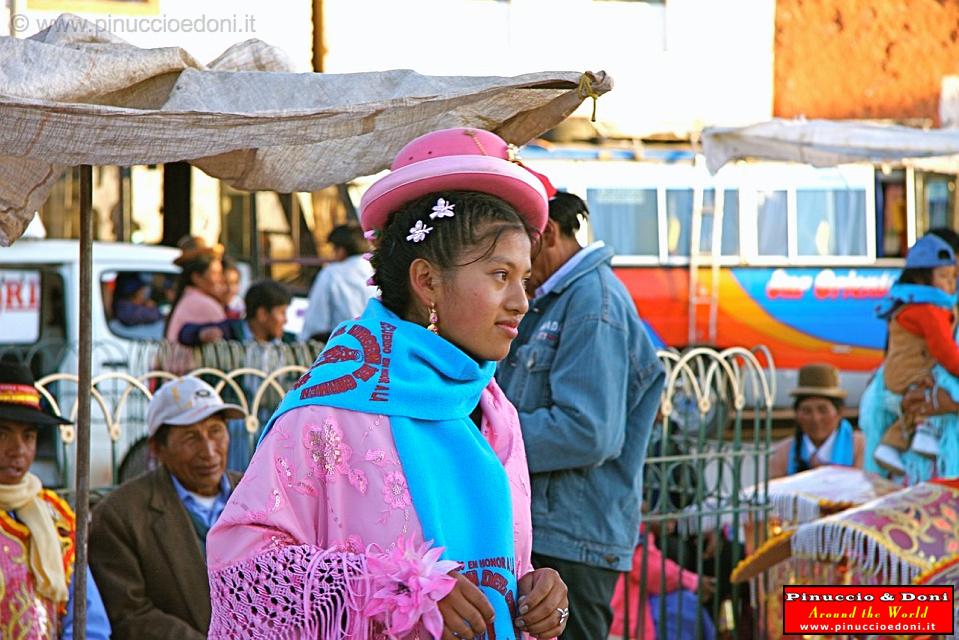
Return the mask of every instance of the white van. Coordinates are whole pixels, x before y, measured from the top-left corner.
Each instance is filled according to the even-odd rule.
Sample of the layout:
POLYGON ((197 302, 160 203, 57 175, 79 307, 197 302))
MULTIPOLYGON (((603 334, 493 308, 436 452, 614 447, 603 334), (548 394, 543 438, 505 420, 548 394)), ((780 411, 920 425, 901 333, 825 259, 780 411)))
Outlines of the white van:
MULTIPOLYGON (((45 240, 21 239, 9 247, 0 249, 0 352, 14 349, 31 354, 35 373, 40 376, 55 372, 76 372, 76 351, 79 335, 79 246, 76 240, 45 240)), ((112 287, 119 273, 135 273, 153 286, 152 297, 161 308, 169 291, 174 287, 179 270, 173 263, 180 251, 167 247, 95 242, 93 248, 93 269, 94 285, 92 305, 93 375, 123 367, 124 354, 129 353, 132 339, 162 339, 162 331, 149 333, 140 328, 125 328, 112 317, 112 287)))
MULTIPOLYGON (((54 373, 76 373, 79 332, 79 246, 76 240, 24 239, 6 248, 0 248, 0 356, 14 357, 29 364, 38 378, 54 373)), ((173 261, 180 253, 177 248, 96 242, 93 247, 92 342, 92 372, 94 377, 107 372, 128 372, 137 376, 150 367, 148 362, 133 362, 142 349, 136 339, 162 338, 162 321, 152 328, 123 326, 112 315, 113 286, 119 273, 134 273, 151 286, 151 297, 160 308, 167 304, 179 272, 173 261)), ((111 456, 122 456, 129 441, 125 437, 112 448, 99 407, 92 406, 92 481, 94 486, 111 484, 111 456)), ((64 471, 67 467, 58 440, 52 436, 39 442, 38 460, 34 470, 49 486, 61 486, 67 482, 64 471)), ((75 396, 75 384, 60 383, 51 387, 65 413, 71 410, 75 396)))

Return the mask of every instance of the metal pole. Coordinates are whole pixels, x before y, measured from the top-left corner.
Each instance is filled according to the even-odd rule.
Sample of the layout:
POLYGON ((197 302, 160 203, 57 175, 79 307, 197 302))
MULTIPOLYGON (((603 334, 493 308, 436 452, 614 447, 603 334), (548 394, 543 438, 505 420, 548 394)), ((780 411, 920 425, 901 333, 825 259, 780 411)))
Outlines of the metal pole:
POLYGON ((251 275, 254 280, 260 279, 261 274, 260 238, 258 227, 258 216, 256 200, 257 192, 249 192, 249 206, 251 233, 251 275))
POLYGON ((80 169, 80 224, 79 269, 79 300, 80 318, 79 329, 77 438, 76 459, 76 557, 73 577, 74 583, 74 608, 73 637, 77 640, 86 640, 87 549, 89 508, 89 475, 91 396, 92 339, 91 327, 92 305, 92 244, 94 225, 92 210, 92 166, 82 165, 80 169))

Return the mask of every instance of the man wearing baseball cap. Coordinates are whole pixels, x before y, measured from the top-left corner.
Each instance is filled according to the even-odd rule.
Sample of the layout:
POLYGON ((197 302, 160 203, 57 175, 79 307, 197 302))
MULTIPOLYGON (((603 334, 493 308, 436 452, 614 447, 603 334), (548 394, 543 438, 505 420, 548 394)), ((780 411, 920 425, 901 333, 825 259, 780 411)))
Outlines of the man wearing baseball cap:
MULTIPOLYGON (((43 488, 38 477, 29 471, 36 455, 38 436, 42 430, 51 430, 70 422, 45 410, 30 369, 18 363, 6 360, 0 363, 0 588, 0 637, 53 639, 73 637, 73 587, 75 516, 70 506, 53 492, 43 488)), ((87 638, 104 640, 110 637, 110 627, 95 583, 88 573, 87 592, 87 638)))
POLYGON ((206 534, 221 514, 240 475, 226 471, 229 436, 225 420, 246 417, 237 405, 226 404, 212 387, 196 377, 186 376, 163 385, 151 400, 147 416, 151 451, 160 463, 160 467, 122 485, 94 509, 90 549, 91 564, 101 588, 115 639, 206 639, 210 618, 210 599, 205 557, 206 534))

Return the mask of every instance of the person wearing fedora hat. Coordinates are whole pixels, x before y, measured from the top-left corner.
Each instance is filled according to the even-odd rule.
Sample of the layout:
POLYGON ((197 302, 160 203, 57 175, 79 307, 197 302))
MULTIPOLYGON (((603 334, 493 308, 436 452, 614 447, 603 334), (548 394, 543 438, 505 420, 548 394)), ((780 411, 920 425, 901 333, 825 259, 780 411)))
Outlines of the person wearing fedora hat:
MULTIPOLYGON (((70 506, 53 492, 42 488, 39 478, 29 471, 36 455, 37 436, 40 429, 51 429, 70 422, 45 410, 30 369, 5 359, 0 367, 0 623, 1 637, 43 639, 71 638, 73 634, 73 588, 75 516, 70 506)), ((86 637, 105 640, 110 637, 111 629, 95 582, 88 572, 86 637)))
POLYGON ((799 371, 797 387, 789 393, 793 397, 796 420, 795 434, 776 443, 772 449, 769 461, 769 479, 791 475, 814 467, 830 464, 863 468, 865 441, 862 433, 854 429, 849 421, 843 418, 841 414, 844 399, 848 393, 840 386, 838 369, 830 364, 816 364, 804 365, 799 371))
POLYGON ((496 362, 505 357, 529 304, 524 289, 530 270, 530 237, 542 230, 548 210, 542 181, 512 161, 508 144, 495 134, 477 129, 456 128, 429 133, 414 140, 398 151, 390 173, 369 187, 361 202, 361 223, 373 243, 374 282, 382 296, 369 301, 362 317, 338 325, 312 368, 295 384, 265 428, 249 468, 208 540, 213 612, 209 638, 419 638, 516 640, 524 634, 549 639, 563 633, 569 614, 566 586, 554 569, 534 569, 531 563, 530 486, 517 413, 493 380, 496 362))
POLYGON ((191 375, 164 384, 151 399, 146 416, 151 452, 160 463, 159 467, 121 485, 94 508, 90 542, 91 567, 99 582, 113 629, 113 640, 158 640, 162 638, 193 640, 205 639, 210 617, 209 594, 204 555, 208 531, 220 516, 240 475, 226 470, 229 441, 226 420, 246 417, 238 405, 225 403, 211 385, 191 375))

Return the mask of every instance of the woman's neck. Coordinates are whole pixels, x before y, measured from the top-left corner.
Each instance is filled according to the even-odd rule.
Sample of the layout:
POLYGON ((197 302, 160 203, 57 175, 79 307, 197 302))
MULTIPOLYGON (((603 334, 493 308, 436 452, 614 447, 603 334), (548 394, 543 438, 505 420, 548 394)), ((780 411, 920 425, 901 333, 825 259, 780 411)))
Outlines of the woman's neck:
POLYGON ((828 436, 824 438, 818 439, 812 437, 807 434, 807 436, 814 447, 819 448, 828 440, 828 436))

